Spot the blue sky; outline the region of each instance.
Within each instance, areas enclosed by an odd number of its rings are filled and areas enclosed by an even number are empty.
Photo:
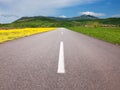
[[[103,18],[115,16],[120,16],[120,0],[100,0],[102,1],[91,3],[92,4],[87,4],[79,5],[75,6],[62,9],[61,8],[61,12],[63,12],[65,16],[73,17],[72,16],[80,15],[80,12],[88,12],[86,11],[98,13],[103,13],[104,15],[99,16],[102,18]]]
[[[47,16],[51,16],[64,17],[71,17],[78,16],[83,14],[92,15],[102,18],[115,17],[120,17],[120,0],[0,0],[0,23],[9,23],[21,17],[26,16],[40,16],[38,15]]]

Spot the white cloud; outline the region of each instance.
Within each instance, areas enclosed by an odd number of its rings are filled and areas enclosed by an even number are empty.
[[[68,17],[64,15],[62,15],[58,17],[62,18],[66,18]]]
[[[117,15],[113,15],[112,17],[120,17],[120,14],[115,14]]]
[[[5,14],[1,14],[0,17],[0,23],[9,23],[14,21],[19,18],[20,18],[20,17],[16,15],[12,15],[8,14],[9,15]]]
[[[18,18],[20,16],[14,15],[12,15],[8,14],[10,15],[4,14],[6,15],[2,14],[1,13],[0,17],[14,17]]]
[[[105,14],[103,13],[99,13],[87,11],[85,12],[80,12],[81,15],[90,15],[100,17],[101,16],[105,16]]]
[[[54,15],[59,14],[58,9],[59,9],[71,6],[85,4],[92,3],[97,1],[101,1],[99,0],[0,0],[0,14],[8,14],[6,15],[10,14],[11,16],[11,14],[19,16],[27,16],[42,15]]]

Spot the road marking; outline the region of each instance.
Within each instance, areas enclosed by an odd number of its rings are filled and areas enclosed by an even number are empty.
[[[62,42],[61,40],[60,45],[59,58],[58,64],[58,68],[57,73],[65,73],[65,69],[64,60],[64,49],[63,40]]]

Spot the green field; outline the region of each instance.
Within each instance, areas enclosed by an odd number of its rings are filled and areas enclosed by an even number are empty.
[[[89,27],[70,27],[69,29],[73,30],[74,31],[88,35],[102,40],[115,44],[120,45],[120,28],[105,28],[99,27],[95,28]]]

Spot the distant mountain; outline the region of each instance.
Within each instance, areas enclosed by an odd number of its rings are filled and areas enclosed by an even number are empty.
[[[57,21],[53,18],[42,16],[35,16],[33,17],[23,17],[15,21],[16,22],[24,22],[37,21],[47,21],[52,22]]]
[[[23,17],[19,19],[12,23],[8,24],[0,24],[0,28],[18,28],[33,27],[65,27],[80,26],[84,26],[90,23],[94,23],[93,24],[96,22],[98,22],[98,23],[106,25],[106,24],[109,25],[115,25],[120,26],[120,18],[111,18],[101,19],[97,17],[89,15],[81,15],[81,16],[69,18],[52,17],[41,16],[27,17]]]
[[[23,17],[19,19],[16,21],[14,22],[20,22],[23,21],[21,22],[26,21],[51,21],[49,22],[55,21],[59,21],[72,20],[92,20],[99,19],[99,18],[94,16],[88,15],[83,15],[79,16],[70,18],[66,18],[54,17],[48,17],[42,16],[28,17]]]
[[[80,16],[71,18],[71,20],[93,20],[98,19],[100,18],[90,15],[82,15]]]

